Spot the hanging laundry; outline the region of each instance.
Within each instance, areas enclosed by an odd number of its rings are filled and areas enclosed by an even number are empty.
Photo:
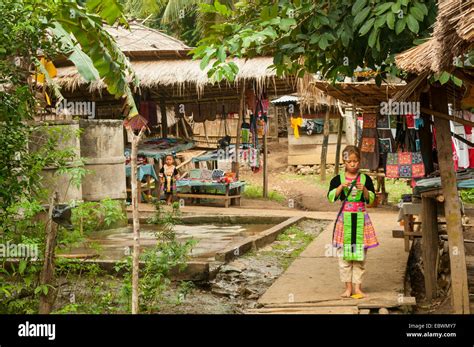
[[[157,110],[156,103],[152,101],[141,101],[140,104],[139,112],[141,116],[145,118],[148,122],[148,127],[155,126],[158,124]]]
[[[467,144],[453,137],[454,143],[456,147],[457,151],[458,159],[458,164],[460,168],[468,168],[470,165],[469,156],[469,152]],[[450,127],[452,132],[465,139],[466,139],[466,134],[464,126],[458,123],[453,123],[455,122],[450,121]]]
[[[267,116],[260,113],[259,112],[259,116],[257,118],[257,125],[256,123],[257,129],[257,133],[260,137],[264,136],[267,131]]]
[[[469,168],[474,168],[474,147],[468,146],[469,160]],[[470,126],[465,125],[464,128],[465,128],[466,138],[469,142],[473,142],[474,138],[472,134],[472,127]],[[463,118],[466,120],[470,121],[474,121],[474,114],[464,109],[463,114]]]
[[[246,144],[250,143],[250,124],[245,121],[245,118],[241,126],[241,140],[242,144]]]
[[[295,138],[299,138],[299,126],[300,128],[303,124],[303,120],[302,117],[291,117],[290,123],[291,121],[291,126],[293,129]]]

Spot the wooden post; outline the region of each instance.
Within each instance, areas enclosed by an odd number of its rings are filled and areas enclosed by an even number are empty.
[[[52,219],[52,214],[54,206],[57,204],[58,198],[57,192],[54,192],[50,200],[50,204],[48,214],[48,223],[44,259],[43,268],[40,275],[40,284],[44,286],[48,286],[48,291],[46,295],[42,294],[39,299],[39,314],[49,314],[52,309],[55,294],[51,286],[52,284],[54,273],[55,251],[56,241],[58,226]]]
[[[354,146],[358,146],[358,120],[356,106],[354,103],[354,101],[352,101],[352,112],[354,119]]]
[[[409,233],[412,233],[413,231],[412,227],[413,219],[412,215],[405,215],[403,216],[404,232],[404,239],[405,251],[408,252],[409,252],[410,248],[409,240],[410,238]]]
[[[205,136],[207,142],[207,146],[210,147],[209,138],[207,133],[206,120],[204,120],[203,125]]]
[[[339,173],[340,154],[341,148],[342,136],[343,124],[343,120],[342,115],[339,115],[338,133],[337,138],[336,154],[335,161],[335,175],[338,175]]]
[[[239,179],[240,159],[240,147],[241,133],[241,129],[243,118],[243,117],[245,110],[245,82],[243,82],[243,83],[240,95],[239,110],[239,117],[238,121],[236,139],[234,155],[235,154],[234,163],[233,161],[234,168],[233,168],[236,175],[237,180]]]
[[[325,115],[323,133],[324,137],[323,138],[323,142],[321,152],[321,160],[320,164],[321,176],[321,181],[325,182],[326,178],[326,171],[327,151],[328,147],[329,129],[329,122],[330,108],[328,104],[327,106],[327,110]]]
[[[266,128],[263,137],[263,197],[266,198],[268,197],[268,181],[267,162],[267,133]]]
[[[132,267],[132,314],[138,314],[139,310],[139,269],[140,241],[139,202],[140,196],[138,196],[137,187],[137,159],[138,145],[144,133],[145,128],[141,129],[137,136],[131,128],[127,128],[127,131],[131,140],[131,185],[132,205],[133,227],[133,244]]]
[[[184,114],[180,119],[183,127],[184,133],[186,139],[191,139],[191,136],[190,138],[186,127],[186,123],[184,119]]]
[[[162,134],[163,138],[167,138],[168,136],[168,126],[167,121],[166,104],[164,99],[160,99],[160,106],[161,120]]]
[[[450,261],[452,284],[452,295],[454,313],[463,314],[469,314],[469,297],[464,245],[462,232],[461,209],[458,193],[456,175],[454,168],[450,129],[450,125],[448,120],[438,117],[434,117],[434,123],[436,130],[436,138],[438,153],[439,168],[445,201],[445,214],[448,237]],[[447,96],[446,89],[442,87],[435,87],[431,86],[431,99],[433,110],[448,114]]]
[[[437,297],[437,270],[436,266],[438,254],[438,240],[439,236],[438,234],[437,211],[436,200],[430,197],[426,197],[422,196],[422,222],[421,226],[422,232],[422,252],[424,268],[425,290],[427,300],[431,301],[432,299]]]

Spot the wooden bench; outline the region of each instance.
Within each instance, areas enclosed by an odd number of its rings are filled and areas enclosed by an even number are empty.
[[[227,209],[231,205],[241,206],[241,187],[234,188],[236,194],[231,194],[229,187],[228,185],[226,188],[225,194],[220,194],[200,193],[196,192],[186,193],[178,192],[177,195],[178,198],[188,198],[194,201],[199,204],[201,199],[209,199],[224,200],[224,205]]]

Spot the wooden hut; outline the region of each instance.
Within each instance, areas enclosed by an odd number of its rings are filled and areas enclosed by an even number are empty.
[[[257,93],[264,91],[269,96],[293,92],[296,88],[291,78],[278,78],[275,71],[269,68],[273,63],[273,57],[258,57],[250,59],[234,59],[239,71],[234,82],[224,82],[212,84],[207,75],[207,70],[201,70],[199,60],[192,60],[189,54],[191,48],[180,41],[157,30],[146,27],[138,23],[130,23],[130,31],[122,28],[108,28],[109,33],[116,39],[119,46],[128,58],[140,82],[140,100],[154,102],[157,106],[157,116],[150,120],[153,131],[165,137],[170,133],[183,137],[187,135],[201,145],[215,147],[217,140],[227,134],[232,136],[234,141],[238,130],[240,101],[244,84],[246,91],[253,90]],[[56,80],[62,88],[64,96],[69,100],[90,100],[96,102],[96,118],[120,118],[122,105],[106,92],[105,85],[101,79],[88,84],[67,60],[54,62],[58,68]],[[269,114],[270,122],[269,138],[276,137],[276,124],[272,124],[273,114]],[[183,125],[181,119],[188,120],[189,126]]]
[[[227,135],[231,136],[231,142],[236,143],[239,149],[241,125],[248,110],[256,114],[256,100],[294,92],[296,88],[293,77],[278,78],[275,71],[269,67],[273,64],[273,57],[258,57],[250,59],[234,59],[233,62],[240,68],[234,82],[212,83],[207,74],[209,67],[202,71],[199,60],[192,60],[189,54],[191,48],[180,41],[157,30],[146,27],[138,23],[130,23],[130,30],[119,28],[108,28],[109,33],[115,38],[123,52],[129,59],[140,84],[139,94],[136,95],[140,114],[148,119],[153,134],[166,138],[170,135],[196,140],[199,144],[215,148],[218,138]],[[96,103],[96,118],[122,118],[121,113],[122,104],[107,93],[105,85],[101,79],[88,84],[66,58],[55,63],[58,68],[55,80],[62,88],[63,94],[68,100],[75,101],[88,100]],[[266,167],[266,147],[267,139],[272,137],[275,127],[269,114],[269,128],[259,143],[263,143],[264,196],[267,192]],[[234,171],[238,177],[239,168],[236,164]]]

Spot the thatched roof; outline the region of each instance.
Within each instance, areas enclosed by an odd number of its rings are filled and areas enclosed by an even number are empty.
[[[146,88],[154,88],[163,87],[169,89],[174,89],[177,95],[185,94],[190,89],[199,96],[203,94],[205,86],[210,86],[211,82],[207,75],[207,70],[201,70],[199,60],[183,59],[163,60],[159,59],[147,60],[135,60],[130,63],[140,81],[140,86]],[[257,88],[261,88],[265,85],[268,90],[275,89],[284,82],[288,85],[288,82],[277,77],[275,70],[269,68],[273,63],[273,58],[269,57],[257,57],[248,60],[238,59],[233,60],[239,68],[239,71],[234,82],[222,82],[218,85],[223,89],[227,86],[234,87],[247,80],[256,82]],[[57,75],[55,79],[62,88],[68,91],[72,91],[87,85],[74,66],[59,67]],[[100,80],[90,83],[88,88],[90,92],[99,91],[105,89],[105,84]]]
[[[373,82],[338,82],[334,84],[326,81],[322,81],[314,80],[312,83],[314,86],[325,94],[331,97],[345,102],[349,104],[353,104],[359,107],[373,107],[379,105],[383,101],[387,101],[392,98],[399,91],[407,85],[404,83],[384,83],[380,86],[378,86]]]
[[[191,48],[181,41],[158,30],[150,28],[138,23],[132,22],[130,25],[130,31],[122,27],[107,27],[107,30],[111,36],[113,36],[121,50],[128,56],[132,58],[144,56],[158,56],[163,57],[167,56],[172,57],[186,57]]]
[[[451,71],[454,67],[454,59],[474,47],[474,1],[470,0],[440,0],[438,4],[438,13],[432,36],[428,41],[416,47],[414,47],[396,56],[396,63],[398,67],[406,71],[418,74],[429,72]]]

